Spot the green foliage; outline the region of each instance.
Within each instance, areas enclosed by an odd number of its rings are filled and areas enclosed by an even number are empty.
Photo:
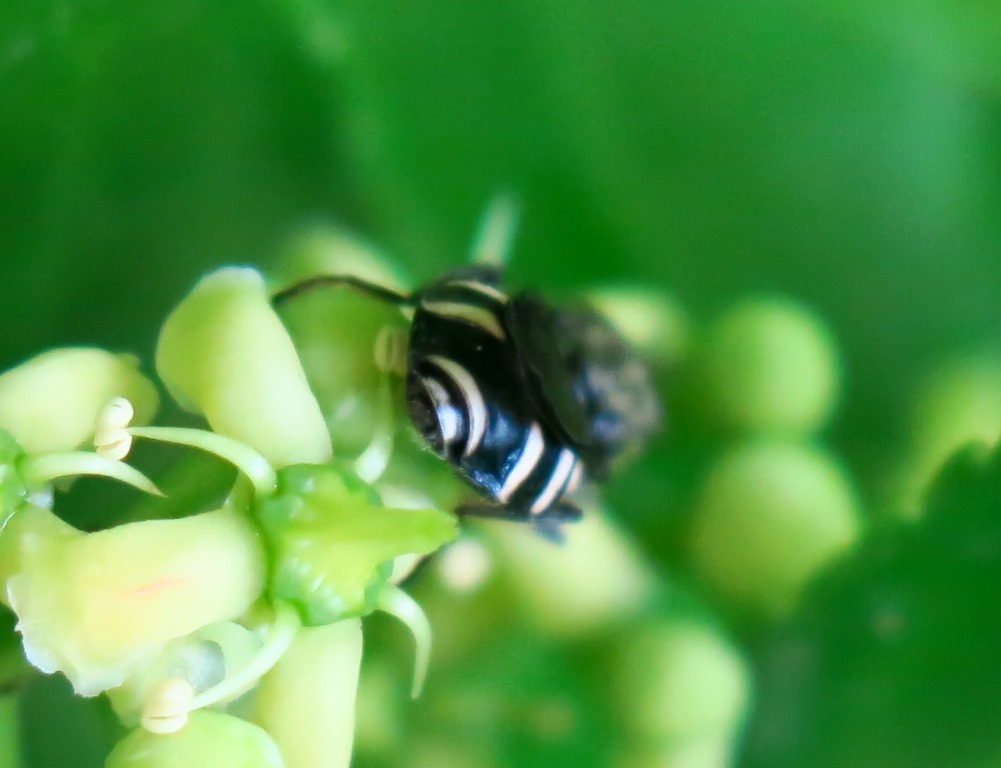
[[[379,748],[359,744],[358,766],[628,765],[643,768],[679,752],[623,753],[625,726],[614,717],[643,697],[607,686],[612,650],[697,614],[713,638],[749,665],[749,707],[727,724],[726,748],[744,741],[732,763],[747,766],[985,766],[997,763],[998,615],[998,458],[954,462],[923,504],[928,482],[949,454],[970,438],[997,439],[997,332],[1001,325],[1001,13],[991,4],[767,0],[659,2],[362,3],[357,0],[250,0],[240,3],[33,0],[0,4],[0,245],[3,262],[0,371],[54,346],[94,345],[138,353],[150,371],[157,328],[199,276],[224,263],[268,265],[284,280],[307,267],[277,260],[321,228],[344,223],[379,245],[417,283],[463,260],[479,212],[499,189],[518,195],[523,215],[510,272],[513,282],[567,295],[613,282],[671,298],[663,339],[653,340],[668,426],[643,455],[602,490],[631,565],[645,574],[643,597],[582,638],[555,631],[585,598],[548,609],[563,591],[619,584],[600,557],[553,558],[529,549],[536,567],[520,569],[501,539],[482,587],[460,595],[430,566],[414,578],[437,632],[428,692],[417,704],[396,702],[382,689],[374,706],[388,721]],[[349,455],[365,448],[373,397],[337,410],[378,378],[360,359],[384,314],[355,297],[315,297],[283,312],[325,420]],[[22,698],[24,766],[99,766],[115,738],[94,706],[36,679]],[[807,558],[784,596],[806,589],[777,616],[728,600],[692,542],[702,504],[721,509],[715,533],[700,546],[781,572]],[[707,490],[737,445],[733,426],[755,441],[778,422],[795,452],[830,456],[817,496],[796,495],[809,471],[743,472],[721,503]],[[233,478],[199,458],[172,470],[175,453],[140,446],[135,459],[171,496],[128,514],[169,517],[219,506]],[[747,362],[762,322],[742,315],[720,343],[720,329],[746,299],[777,295],[809,329]],[[401,428],[396,448],[411,457],[388,472],[405,497],[419,490],[449,509],[462,492]],[[81,479],[59,512],[82,530],[111,527],[126,492]],[[810,524],[832,507],[858,536],[858,547],[825,566],[804,555],[818,543]],[[400,643],[374,630],[365,661],[404,690]],[[239,428],[242,407],[226,401],[215,405]],[[795,499],[768,504],[787,476]],[[791,524],[773,536],[766,527],[791,509]],[[700,766],[721,758],[710,749],[687,757]],[[355,332],[329,334],[315,320]],[[753,526],[739,536],[730,515]],[[200,339],[197,321],[180,346]],[[167,408],[161,422],[186,418]]]
[[[1001,614],[992,609],[1001,598],[1001,451],[987,456],[980,446],[957,455],[940,474],[931,493],[923,519],[918,524],[897,524],[873,534],[858,550],[816,584],[795,617],[775,631],[759,648],[763,685],[760,691],[759,715],[748,742],[747,766],[886,766],[991,765],[1001,751],[1001,739],[992,724],[1001,669],[994,650],[1001,641]]]

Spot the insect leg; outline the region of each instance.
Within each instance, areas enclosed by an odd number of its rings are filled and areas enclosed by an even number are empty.
[[[487,519],[491,519],[515,521],[521,521],[527,519],[530,513],[517,511],[495,504],[484,502],[465,502],[458,505],[454,511],[458,517],[477,517]]]
[[[529,521],[536,533],[544,539],[555,544],[564,544],[566,538],[562,526],[579,521],[582,516],[581,510],[570,502],[563,501],[535,516],[527,511],[523,512],[498,505],[483,503],[463,503],[455,510],[457,515],[489,519],[506,520],[514,522]]]
[[[351,275],[318,275],[301,281],[278,291],[272,295],[272,304],[278,306],[300,295],[321,287],[348,287],[393,305],[400,306],[405,306],[413,303],[413,297],[399,293],[383,286],[372,283]]]
[[[566,543],[566,536],[563,528],[564,524],[577,523],[582,517],[582,511],[570,502],[562,501],[536,517],[533,521],[534,530],[542,538],[554,544],[561,545]]]

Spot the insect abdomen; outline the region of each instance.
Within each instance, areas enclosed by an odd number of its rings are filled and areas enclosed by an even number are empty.
[[[408,395],[413,420],[433,449],[456,466],[472,485],[517,517],[542,515],[581,481],[582,466],[577,453],[553,435],[534,413],[503,318],[506,295],[492,286],[472,280],[451,280],[432,286],[423,293],[415,313],[411,337]]]
[[[502,469],[503,480],[499,490],[494,496],[495,500],[513,509],[522,510],[530,516],[541,515],[556,504],[565,493],[574,489],[581,479],[582,466],[576,453],[568,447],[554,443],[545,433],[538,422],[533,422],[526,431],[525,440],[521,448]]]

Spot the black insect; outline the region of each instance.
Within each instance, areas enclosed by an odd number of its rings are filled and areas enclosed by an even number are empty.
[[[646,368],[608,322],[591,308],[554,306],[535,292],[525,291],[509,296],[502,290],[500,269],[488,266],[466,266],[450,272],[407,296],[350,276],[316,276],[274,295],[276,304],[320,285],[347,285],[389,302],[414,309],[407,356],[406,391],[410,417],[427,444],[492,503],[465,507],[464,513],[534,521],[545,534],[558,534],[559,523],[580,518],[580,510],[567,499],[586,477],[604,481],[614,458],[638,448],[659,423],[660,409]]]

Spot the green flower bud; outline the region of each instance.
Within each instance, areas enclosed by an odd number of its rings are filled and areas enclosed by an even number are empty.
[[[351,275],[396,290],[405,291],[410,282],[396,264],[392,263],[372,244],[346,229],[328,224],[305,227],[294,236],[279,259],[278,273],[275,282],[284,287],[316,275]]]
[[[274,669],[264,677],[256,692],[252,719],[266,729],[280,747],[287,768],[347,768],[350,764],[354,733],[355,705],[362,651],[361,622],[355,619],[320,627],[302,629]]]
[[[537,626],[549,634],[570,637],[602,629],[640,611],[654,594],[655,576],[632,543],[598,510],[589,510],[580,523],[565,526],[566,544],[558,547],[543,539],[529,527],[502,522],[490,522],[483,525],[506,573],[507,580],[516,598]]]
[[[228,620],[240,615],[260,596],[264,585],[264,555],[257,531],[242,515],[228,508],[187,518],[134,523],[86,535],[62,524],[47,511],[32,506],[30,522],[21,522],[17,513],[2,536],[16,535],[18,570],[6,583],[12,609],[17,613],[27,659],[43,672],[63,671],[80,695],[90,696],[121,684],[127,677],[159,656],[167,642],[187,635],[211,623]]]
[[[9,515],[0,533],[0,600],[5,606],[10,607],[8,584],[12,577],[23,570],[22,551],[25,542],[38,541],[57,541],[61,539],[71,540],[81,535],[79,531],[46,509],[29,502],[19,506],[16,513]]]
[[[297,296],[280,307],[282,318],[294,342],[308,379],[324,414],[329,431],[336,436],[338,455],[355,457],[367,447],[382,419],[379,391],[381,374],[373,358],[377,337],[384,327],[396,328],[406,339],[408,323],[398,308],[345,286],[321,286]],[[379,285],[405,292],[406,279],[369,244],[341,229],[327,226],[306,229],[294,240],[284,261],[280,284],[290,285],[318,275],[352,275]],[[395,401],[402,402],[402,393],[397,391]]]
[[[334,466],[300,465],[279,470],[278,492],[258,504],[258,513],[272,552],[273,572],[270,585],[272,599],[293,603],[300,611],[307,625],[327,624],[345,617],[363,615],[377,608],[382,590],[391,575],[393,557],[408,554],[426,554],[455,537],[456,525],[454,517],[434,509],[393,509],[382,507],[374,491],[347,469]]]
[[[615,709],[630,742],[674,748],[693,742],[733,742],[747,712],[750,683],[747,665],[740,655],[711,628],[691,621],[659,621],[626,634],[616,653],[616,665],[612,683],[615,697]]]
[[[695,567],[710,584],[742,606],[767,612],[782,612],[793,606],[803,586],[818,570],[850,547],[859,536],[859,505],[851,482],[835,460],[815,449],[793,443],[759,440],[741,444],[722,457],[705,478],[692,520],[690,551]]]
[[[106,759],[105,768],[191,768],[195,766],[211,766],[215,768],[284,768],[291,764],[283,762],[282,756],[271,737],[261,728],[251,723],[223,713],[203,710],[192,714],[187,725],[176,733],[157,735],[142,729],[135,730],[118,743]]]
[[[834,342],[822,322],[808,310],[790,301],[780,299],[744,301],[728,310],[709,330],[702,352],[705,396],[710,407],[726,426],[796,435],[809,433],[824,426],[835,405],[839,384],[839,364]]]
[[[398,309],[348,288],[328,287],[308,292],[281,306],[282,317],[299,353],[305,372],[322,410],[329,430],[336,438],[339,455],[352,456],[360,454],[368,445],[381,421],[380,378],[385,375],[375,364],[374,352],[378,335],[386,327],[396,328],[406,336],[407,322]],[[403,392],[397,391],[394,400],[403,403]]]
[[[250,268],[226,268],[204,277],[167,319],[161,332],[156,353],[157,369],[172,395],[185,406],[203,414],[215,432],[237,439],[259,452],[274,466],[327,460],[331,454],[330,439],[319,407],[311,391],[288,333],[273,310],[262,277]]]
[[[0,427],[10,433],[27,453],[68,451],[93,439],[98,415],[114,397],[125,397],[134,405],[136,423],[147,423],[156,411],[159,398],[154,385],[139,373],[136,358],[91,348],[66,348],[43,353],[0,375]]]

